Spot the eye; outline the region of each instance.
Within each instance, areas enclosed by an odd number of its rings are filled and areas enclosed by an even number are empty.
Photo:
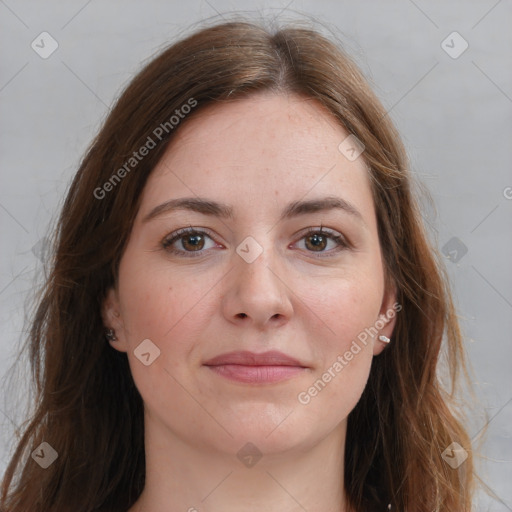
[[[188,228],[183,228],[171,234],[161,242],[162,247],[167,251],[173,254],[186,257],[196,257],[204,254],[204,250],[213,247],[205,247],[205,237],[213,241],[213,239],[206,231],[190,227]],[[307,252],[328,253],[326,257],[332,256],[332,252],[337,253],[342,250],[350,247],[344,236],[331,231],[325,231],[322,226],[319,228],[311,228],[301,237],[300,241],[304,240],[304,244]],[[325,250],[329,241],[334,242],[334,249],[327,251]],[[175,247],[176,242],[180,242],[181,248]]]
[[[308,252],[325,253],[337,253],[342,250],[349,248],[349,244],[343,236],[329,230],[325,231],[323,227],[319,228],[310,228],[302,237],[300,241],[304,240],[304,245]],[[334,242],[334,250],[325,250],[329,241]],[[327,257],[332,256],[332,254],[328,254]],[[323,255],[319,257],[324,257]]]
[[[187,257],[194,257],[201,256],[205,247],[205,238],[213,239],[204,231],[200,229],[195,229],[191,227],[181,229],[173,233],[162,241],[162,247],[166,250],[174,254],[181,255]],[[182,249],[174,247],[175,242],[180,241]]]

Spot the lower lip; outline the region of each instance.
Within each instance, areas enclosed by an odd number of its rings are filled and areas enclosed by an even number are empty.
[[[248,383],[271,383],[286,380],[298,375],[304,372],[305,368],[296,366],[248,366],[232,364],[225,364],[227,365],[208,366],[211,370],[228,379]]]

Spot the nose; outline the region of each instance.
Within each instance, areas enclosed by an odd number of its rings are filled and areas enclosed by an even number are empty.
[[[290,295],[292,292],[283,266],[278,264],[278,258],[271,249],[266,249],[250,264],[236,253],[233,254],[234,269],[228,274],[225,284],[226,288],[223,301],[223,311],[226,318],[232,322],[250,324],[261,330],[286,323],[290,319],[293,309]]]

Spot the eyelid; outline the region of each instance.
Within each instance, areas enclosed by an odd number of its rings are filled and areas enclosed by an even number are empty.
[[[342,241],[347,245],[351,245],[346,236],[336,230],[320,225],[320,227],[313,227],[305,228],[305,230],[299,231],[296,236],[300,236],[301,239],[305,236],[309,234],[315,234],[320,233],[323,235],[329,235],[335,238],[339,238]]]

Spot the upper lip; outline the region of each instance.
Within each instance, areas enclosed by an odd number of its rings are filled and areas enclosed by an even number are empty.
[[[235,351],[219,355],[212,358],[205,362],[204,365],[215,366],[230,364],[235,364],[249,366],[292,366],[307,367],[298,360],[278,351],[273,350],[262,353],[256,353],[248,351]]]

